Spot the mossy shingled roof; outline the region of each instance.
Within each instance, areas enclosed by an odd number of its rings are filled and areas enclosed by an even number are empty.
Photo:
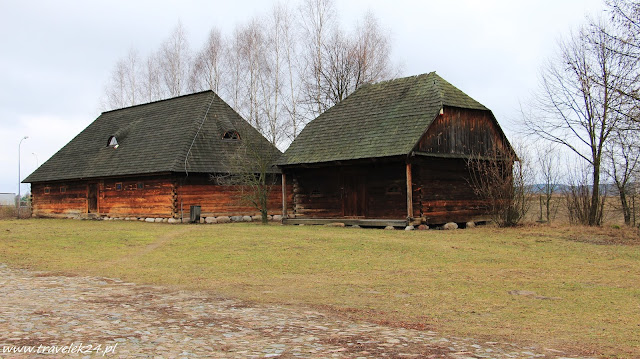
[[[242,160],[236,156],[242,145],[279,156],[280,151],[269,143],[265,138],[211,90],[198,93],[102,113],[98,118],[24,180],[24,182],[36,182],[173,172],[216,173],[226,173],[246,170],[243,164],[250,163],[251,159]],[[242,136],[240,141],[222,139],[224,133],[231,130],[236,131]],[[115,148],[107,146],[110,136],[116,136],[119,146]]]
[[[444,106],[482,110],[488,110],[487,108],[440,77],[435,72],[431,73],[397,79],[364,86],[357,90],[342,101],[309,123],[289,147],[279,162],[280,165],[290,165],[404,155],[409,154]]]

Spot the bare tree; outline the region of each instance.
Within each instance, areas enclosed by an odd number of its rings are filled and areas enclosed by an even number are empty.
[[[131,106],[135,105],[139,103],[139,95],[138,97],[139,89],[138,79],[139,75],[139,58],[137,50],[131,48],[126,59],[126,75],[127,87],[125,88],[126,98],[128,105]]]
[[[621,54],[637,58],[640,57],[640,1],[636,0],[605,0],[611,15],[611,27],[604,29],[607,35],[615,41],[620,43],[616,47],[622,50]],[[630,95],[636,99],[638,99],[637,93]]]
[[[554,196],[558,191],[561,178],[560,169],[560,156],[555,146],[547,144],[546,146],[539,146],[536,151],[538,154],[537,158],[538,178],[542,187],[538,189],[539,193],[540,213],[540,220],[543,221],[543,206],[544,208],[544,219],[547,223],[551,223],[552,218],[557,206],[553,206],[552,201]]]
[[[470,183],[476,195],[484,201],[487,211],[494,223],[501,227],[509,227],[517,225],[524,217],[529,209],[529,186],[531,182],[531,168],[524,155],[525,151],[520,151],[523,158],[519,158],[514,151],[496,148],[491,152],[484,155],[473,155],[467,161],[467,165],[470,171]]]
[[[225,82],[226,86],[223,90],[223,96],[227,98],[232,107],[242,115],[241,106],[244,99],[243,84],[245,80],[243,68],[243,60],[241,50],[243,41],[240,27],[236,27],[233,33],[227,41],[228,46],[226,48],[224,54],[227,78]]]
[[[357,26],[355,38],[354,51],[356,58],[356,66],[354,86],[354,90],[364,84],[384,80],[397,75],[399,72],[399,68],[394,68],[391,59],[391,42],[389,34],[384,31],[382,26],[372,12],[367,12],[364,17],[362,22]]]
[[[233,171],[227,173],[211,174],[210,179],[218,184],[235,187],[236,199],[239,203],[253,207],[261,213],[261,220],[262,224],[268,224],[268,202],[271,192],[278,189],[276,185],[278,176],[274,169],[273,164],[281,153],[272,147],[267,147],[254,142],[243,141],[234,152],[225,165]]]
[[[300,8],[302,29],[302,36],[306,39],[303,51],[304,64],[300,76],[304,94],[304,101],[308,108],[310,114],[314,117],[320,114],[328,107],[323,97],[322,84],[322,74],[326,65],[323,60],[323,49],[329,36],[333,32],[336,25],[334,5],[332,0],[305,0]]]
[[[242,60],[241,64],[243,73],[245,78],[245,86],[243,90],[246,95],[245,99],[240,108],[242,113],[249,123],[262,133],[264,133],[264,124],[263,119],[260,115],[261,108],[264,98],[261,94],[264,74],[265,58],[265,50],[266,44],[265,37],[258,19],[255,18],[246,25],[242,26],[238,32],[239,40],[239,53]]]
[[[325,65],[323,69],[318,69],[321,80],[319,99],[323,102],[319,105],[323,112],[332,106],[343,100],[350,93],[355,89],[357,78],[357,55],[355,52],[355,46],[343,33],[340,29],[335,29],[332,35],[323,46],[323,57]]]
[[[640,168],[640,143],[637,130],[632,131],[617,131],[613,137],[612,143],[608,144],[606,151],[606,155],[608,163],[607,170],[617,189],[625,224],[631,225],[632,215],[633,210],[632,203],[629,203],[629,196],[634,194],[634,182],[637,181],[637,173]]]
[[[589,169],[585,167],[585,163],[577,163],[574,167],[569,169],[567,176],[567,186],[563,189],[568,216],[571,223],[578,224],[588,224],[595,212],[595,217],[593,220],[597,223],[601,223],[605,217],[604,209],[606,198],[606,192],[600,187],[594,187],[590,182],[589,173]],[[598,206],[594,209],[592,201],[594,191],[602,194],[599,198]]]
[[[273,11],[279,13],[278,17],[285,20],[279,22],[280,37],[284,52],[284,61],[286,78],[283,82],[283,89],[282,106],[287,115],[287,123],[285,128],[288,128],[285,134],[290,142],[295,138],[305,124],[305,117],[300,108],[299,103],[301,102],[300,93],[301,86],[297,80],[300,69],[298,58],[300,52],[299,47],[298,34],[295,30],[296,18],[294,14],[288,7],[279,4],[274,7]]]
[[[284,70],[286,61],[285,52],[285,48],[288,44],[286,40],[284,31],[287,25],[284,25],[289,21],[286,17],[287,13],[281,7],[277,6],[271,10],[269,16],[265,19],[266,25],[266,46],[263,60],[265,61],[261,75],[261,93],[263,98],[262,105],[262,114],[265,120],[265,128],[264,133],[273,145],[277,145],[283,137],[284,133],[282,129],[284,125],[283,112],[283,98],[282,94],[284,86],[286,82],[285,78],[286,74]]]
[[[390,59],[391,40],[372,13],[367,14],[353,32],[346,32],[339,28],[332,0],[303,0],[300,11],[293,11],[285,5],[275,5],[269,13],[237,26],[231,35],[224,37],[216,28],[212,29],[203,47],[192,58],[184,27],[179,23],[157,51],[142,61],[135,57],[129,56],[117,64],[109,84],[105,89],[104,103],[106,108],[122,107],[141,102],[149,102],[190,92],[210,89],[216,92],[274,144],[282,146],[296,137],[307,122],[344,98],[363,84],[385,79],[395,74]]]
[[[126,78],[127,80],[126,71],[126,63],[120,59],[116,64],[111,74],[109,82],[105,87],[105,93],[102,106],[104,110],[118,108],[126,107]]]
[[[110,81],[105,88],[105,93],[106,97],[103,101],[103,107],[106,109],[119,108],[136,105],[139,101],[140,84],[138,80],[139,75],[138,71],[139,65],[139,59],[137,51],[132,47],[125,58],[118,61],[115,66],[112,72]]]
[[[605,2],[608,6],[612,14],[612,18],[631,32],[635,31],[635,35],[638,36],[638,30],[640,30],[640,2],[637,0],[606,0]]]
[[[158,59],[155,53],[151,53],[147,58],[145,62],[143,63],[141,71],[141,84],[139,85],[141,90],[141,97],[144,102],[150,102],[162,99],[163,97]]]
[[[283,98],[282,94],[286,81],[285,61],[286,57],[284,48],[287,44],[284,40],[283,23],[289,21],[284,17],[285,13],[275,8],[267,18],[255,18],[245,25],[241,25],[236,28],[227,55],[230,77],[231,98],[235,109],[276,146],[284,137]]]
[[[582,28],[561,44],[559,57],[548,64],[541,74],[541,90],[537,100],[538,117],[525,117],[525,122],[531,133],[567,147],[590,165],[591,184],[594,189],[591,194],[590,209],[585,224],[592,225],[600,225],[602,216],[598,214],[601,204],[600,187],[603,156],[605,147],[610,141],[611,132],[619,127],[623,120],[619,110],[628,102],[628,98],[611,89],[623,87],[629,72],[634,70],[635,62],[627,57],[622,57],[614,50],[615,44],[601,29],[607,26],[601,23],[592,23]]]
[[[161,71],[161,77],[169,97],[175,97],[183,94],[186,88],[191,59],[189,45],[186,32],[180,21],[170,36],[162,45],[158,55],[159,63],[159,67]]]
[[[384,32],[378,20],[370,12],[365,15],[362,22],[357,26],[353,34],[348,34],[340,28],[334,18],[333,3],[327,0],[307,0],[303,7],[302,16],[303,28],[307,37],[312,40],[308,42],[304,52],[305,64],[302,81],[305,102],[314,117],[336,104],[364,84],[387,79],[398,72],[394,69],[390,60],[391,48],[390,36]]]
[[[219,94],[223,75],[223,57],[225,49],[225,45],[222,38],[221,32],[216,28],[212,28],[204,46],[195,57],[193,63],[189,80],[189,90],[194,92],[210,89]]]

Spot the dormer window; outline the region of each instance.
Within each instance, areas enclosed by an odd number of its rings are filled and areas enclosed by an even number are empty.
[[[222,138],[226,140],[239,140],[240,138],[240,136],[237,131],[233,130],[230,130],[225,132]]]
[[[108,147],[117,148],[118,148],[119,145],[115,136],[110,136],[108,140]]]

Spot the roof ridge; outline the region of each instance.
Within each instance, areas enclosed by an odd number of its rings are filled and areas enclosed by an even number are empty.
[[[170,168],[176,169],[181,167],[179,161],[180,163],[182,159],[180,154],[184,153],[184,170],[188,175],[187,169],[188,157],[192,147],[196,140],[200,130],[203,126],[207,119],[209,111],[211,107],[217,96],[212,90],[208,90],[211,95],[211,100],[202,104],[202,109],[199,113],[199,116],[194,120],[190,126],[192,126],[192,131],[185,131],[185,140],[192,138],[192,142],[186,141],[184,147],[185,151],[176,151],[176,156]],[[189,135],[193,133],[193,136]]]
[[[377,157],[408,155],[445,106],[476,110],[489,110],[468,95],[432,71],[428,73],[387,80],[361,87],[343,100],[311,121],[291,144],[280,161],[280,165],[289,165]]]
[[[191,93],[173,97],[166,98],[138,104],[130,106],[113,109],[105,111],[104,111],[100,114],[105,114],[119,111],[123,110],[127,110],[133,108],[145,106],[155,104],[162,102],[173,100],[180,98],[197,95],[209,92],[215,93],[214,91],[209,89],[210,90],[205,90]]]
[[[436,92],[438,92],[436,94],[439,98],[440,104],[440,108],[442,109],[444,105],[444,98],[445,100],[444,90],[442,84],[440,80],[444,80],[434,72],[433,73],[433,80]]]
[[[234,170],[225,162],[237,146],[232,142],[226,141],[210,130],[218,117],[229,118],[233,124],[246,122],[229,106],[213,91],[206,91],[199,94],[162,101],[149,106],[136,107],[101,115],[24,180],[30,182],[94,178],[157,173],[174,173],[179,174],[184,171],[184,162],[187,157],[187,169],[190,174],[194,172],[202,173],[223,172]],[[109,147],[105,141],[115,133],[118,137],[119,147],[116,149]],[[248,138],[270,145],[259,132],[249,132]]]
[[[472,108],[485,110],[489,110],[487,107],[463,91],[440,76],[434,73],[436,77],[439,84],[439,89],[441,96],[442,102],[442,106],[446,106],[467,108]],[[458,103],[453,103],[457,100],[462,100],[465,102],[471,101],[471,104],[468,103],[462,106]],[[450,90],[447,94],[447,87]],[[450,91],[454,91],[453,93]]]

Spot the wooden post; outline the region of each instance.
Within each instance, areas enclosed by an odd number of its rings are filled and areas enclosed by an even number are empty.
[[[406,167],[406,175],[407,197],[407,217],[410,221],[411,220],[413,216],[412,187],[412,179],[411,164],[407,162]]]
[[[283,220],[287,218],[287,201],[286,180],[286,176],[284,172],[282,174],[282,216]]]

